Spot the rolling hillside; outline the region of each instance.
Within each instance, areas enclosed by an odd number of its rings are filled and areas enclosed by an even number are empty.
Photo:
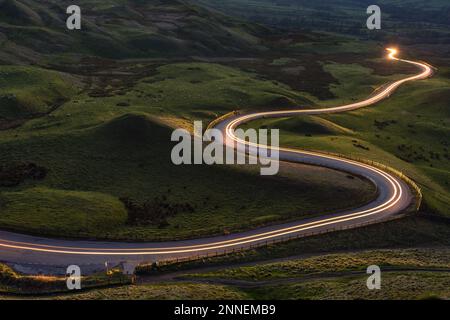
[[[225,1],[218,0],[193,0],[198,3],[227,13],[261,23],[296,30],[300,29],[317,31],[322,30],[342,33],[363,35],[371,38],[384,39],[395,38],[410,43],[412,39],[418,39],[423,43],[433,44],[440,43],[449,43],[450,37],[448,30],[450,25],[449,15],[450,11],[450,3],[445,0],[432,0],[428,1],[416,0],[380,0],[375,2],[371,0],[325,0],[321,1],[307,0],[232,0]],[[367,31],[366,20],[368,16],[366,12],[367,7],[374,4],[380,6],[382,13],[382,30],[378,32]],[[421,28],[421,32],[416,32],[417,28]]]
[[[260,27],[232,19],[180,0],[161,1],[157,0],[142,1],[138,0],[105,0],[99,1],[89,0],[77,1],[82,11],[82,31],[69,31],[66,27],[66,8],[73,2],[65,0],[45,0],[41,1],[27,0],[0,0],[0,63],[50,61],[56,54],[66,56],[76,54],[92,55],[110,58],[131,58],[135,57],[158,58],[183,57],[194,55],[207,56],[223,56],[260,50],[258,34],[267,31]],[[65,57],[58,56],[58,60]]]

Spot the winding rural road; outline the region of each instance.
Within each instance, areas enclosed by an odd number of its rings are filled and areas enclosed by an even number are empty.
[[[399,214],[412,203],[414,197],[408,184],[399,177],[371,165],[330,155],[286,148],[278,148],[280,160],[310,164],[331,168],[362,176],[373,182],[378,190],[378,196],[374,201],[364,207],[335,214],[262,228],[232,235],[173,242],[153,243],[134,243],[52,239],[25,235],[0,230],[0,260],[15,265],[21,271],[31,273],[61,270],[71,264],[76,264],[84,267],[83,271],[96,271],[108,261],[111,265],[125,261],[137,263],[182,257],[204,255],[211,253],[228,251],[238,248],[262,245],[269,241],[280,240],[293,236],[306,235],[317,232],[325,232],[329,230],[355,227],[367,223],[374,223]],[[396,49],[387,49],[389,53],[388,58],[417,66],[421,70],[419,74],[394,82],[364,101],[342,106],[329,108],[263,112],[241,115],[235,115],[220,122],[216,127],[226,134],[226,145],[249,148],[267,148],[260,145],[251,145],[235,136],[234,129],[243,124],[261,118],[323,114],[349,111],[372,105],[388,97],[401,85],[407,82],[429,78],[432,74],[432,69],[428,64],[396,58]]]

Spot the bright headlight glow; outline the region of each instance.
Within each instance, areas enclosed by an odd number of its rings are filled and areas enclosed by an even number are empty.
[[[238,234],[226,239],[220,238],[198,239],[195,243],[189,242],[177,242],[165,244],[154,243],[143,246],[135,244],[130,245],[109,243],[91,244],[87,245],[83,242],[75,242],[61,245],[59,240],[41,240],[37,243],[18,240],[16,235],[9,239],[4,233],[0,233],[0,247],[2,252],[6,248],[12,251],[19,251],[21,258],[27,251],[74,255],[90,255],[89,262],[93,261],[93,256],[134,256],[145,255],[156,257],[160,259],[164,256],[173,258],[180,254],[188,256],[198,256],[200,252],[206,253],[221,250],[226,253],[226,249],[233,250],[237,247],[262,245],[270,240],[282,239],[287,236],[309,232],[315,229],[319,231],[328,228],[334,229],[338,225],[355,221],[348,226],[358,226],[357,221],[373,216],[370,221],[375,222],[387,215],[394,215],[403,209],[402,200],[408,201],[408,186],[400,183],[401,179],[376,167],[364,163],[335,156],[309,151],[285,148],[280,147],[278,150],[290,155],[296,154],[304,158],[310,158],[305,163],[312,162],[311,158],[334,163],[330,168],[336,168],[336,163],[344,165],[347,169],[351,166],[359,171],[364,170],[365,175],[378,177],[386,189],[386,198],[379,203],[374,202],[365,209],[361,208],[344,213],[291,224],[278,226],[269,229],[259,230],[246,234]],[[425,79],[431,76],[433,72],[431,67],[424,63],[401,59],[396,56],[400,50],[393,48],[387,48],[389,59],[404,62],[419,67],[422,71],[421,73],[398,80],[378,91],[372,96],[364,100],[341,106],[312,109],[302,109],[269,111],[238,115],[224,123],[226,136],[225,143],[236,150],[236,144],[247,147],[270,148],[270,146],[255,144],[239,139],[234,130],[241,125],[257,119],[306,115],[312,115],[350,111],[372,105],[390,96],[400,86],[406,82]],[[304,163],[300,159],[299,163]],[[104,257],[99,261],[104,261]]]
[[[398,50],[394,48],[389,48],[385,49],[390,52],[389,53],[388,58],[390,59],[394,59],[397,54],[398,54]]]

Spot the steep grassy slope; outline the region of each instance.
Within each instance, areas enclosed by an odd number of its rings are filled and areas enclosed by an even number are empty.
[[[282,108],[296,106],[327,105],[352,100],[366,95],[379,83],[396,78],[398,69],[367,59],[381,52],[381,45],[374,42],[360,43],[356,38],[327,34],[278,36],[260,41],[261,27],[237,21],[181,1],[118,1],[80,1],[84,17],[82,33],[65,30],[65,11],[68,1],[0,0],[0,62],[35,61],[64,65],[75,56],[82,61],[73,68],[84,75],[85,92],[75,95],[72,77],[32,67],[5,67],[0,92],[4,92],[3,117],[14,120],[52,113],[29,121],[17,129],[0,132],[0,164],[5,167],[18,162],[36,163],[49,170],[44,181],[26,180],[19,188],[2,188],[4,226],[25,231],[40,229],[26,222],[44,218],[54,223],[42,224],[42,233],[56,235],[68,217],[58,214],[67,204],[76,203],[73,213],[80,221],[80,225],[96,224],[104,218],[104,204],[112,213],[111,230],[101,230],[96,234],[93,228],[61,228],[65,235],[147,239],[178,237],[225,232],[337,209],[364,203],[373,196],[373,189],[364,181],[348,179],[345,174],[313,168],[302,177],[294,175],[291,167],[286,167],[279,178],[259,180],[254,169],[242,171],[231,168],[206,168],[202,167],[172,168],[170,160],[170,129],[165,125],[190,128],[194,119],[209,121],[221,114],[238,109]],[[445,166],[424,168],[426,174],[392,154],[397,146],[370,140],[366,131],[372,124],[383,127],[386,120],[367,116],[368,121],[355,122],[349,114],[342,123],[332,118],[281,119],[261,125],[282,128],[282,143],[311,148],[366,156],[402,169],[437,194],[431,201],[433,208],[445,209],[446,198],[445,179],[447,170]],[[161,229],[154,225],[136,228],[125,224],[123,207],[117,198],[124,196],[143,200],[165,195],[173,202],[191,201],[198,209],[194,215],[182,214],[169,218],[169,226]],[[201,62],[186,62],[188,55],[202,55]],[[423,142],[428,143],[433,135],[446,134],[445,129],[439,128]],[[169,60],[128,60],[136,57],[155,57]],[[261,53],[261,45],[268,46],[274,51]],[[241,58],[218,59],[227,55],[236,55]],[[127,61],[112,61],[105,58],[125,58]],[[104,58],[87,58],[86,55],[97,55]],[[324,190],[331,196],[323,201]],[[34,212],[39,212],[40,217],[32,217]],[[262,189],[254,193],[254,185]],[[349,91],[359,95],[350,97]]]
[[[293,105],[311,103],[305,96],[285,85],[261,77],[255,73],[213,63],[172,63],[161,66],[146,62],[111,62],[112,71],[105,71],[93,79],[82,77],[86,90],[78,95],[73,93],[72,77],[58,73],[32,67],[4,67],[2,82],[4,92],[16,93],[26,107],[11,109],[18,114],[24,110],[42,109],[41,117],[29,121],[14,129],[2,131],[0,135],[0,164],[3,170],[2,177],[14,177],[15,171],[7,168],[17,168],[17,164],[37,164],[48,172],[44,180],[26,179],[16,187],[2,187],[1,195],[0,221],[3,227],[15,230],[58,236],[82,236],[137,240],[166,239],[224,233],[336,210],[362,204],[374,197],[374,189],[365,181],[348,178],[345,174],[316,168],[311,169],[300,167],[302,175],[297,174],[290,165],[283,167],[281,177],[260,179],[255,168],[248,169],[209,167],[204,166],[188,167],[173,167],[170,158],[171,145],[170,138],[171,128],[166,126],[191,128],[193,120],[209,121],[223,113],[242,108],[270,107],[280,101],[288,101]],[[182,213],[168,218],[168,225],[161,229],[158,223],[145,226],[133,226],[128,223],[126,210],[118,197],[127,197],[143,201],[165,196],[171,203],[189,203],[196,208],[194,213]],[[54,110],[45,104],[60,95],[70,99]],[[329,201],[323,201],[321,195],[325,191],[332,196]],[[330,186],[328,178],[337,183]],[[326,180],[321,174],[328,171]]]
[[[127,285],[117,288],[95,289],[86,292],[62,294],[50,297],[54,299],[75,300],[109,299],[160,300],[170,299],[183,300],[218,299],[380,299],[448,299],[450,295],[449,289],[450,279],[448,269],[450,265],[448,248],[425,248],[412,250],[377,250],[354,253],[327,255],[319,255],[309,258],[261,264],[236,268],[220,269],[209,273],[183,274],[166,283],[141,283],[137,285]],[[379,264],[382,270],[382,290],[368,290],[366,285],[367,277],[365,270],[369,264]],[[0,272],[6,275],[15,274],[11,269],[0,265]],[[58,284],[61,278],[49,279],[42,278],[48,282],[47,286]],[[107,279],[98,277],[98,285]],[[8,296],[0,296],[0,299],[8,299]],[[48,299],[37,296],[32,299]]]
[[[298,175],[290,164],[283,166],[279,177],[260,177],[255,167],[176,166],[172,164],[170,157],[172,145],[170,141],[171,129],[142,113],[129,113],[97,126],[65,134],[50,134],[14,140],[0,144],[0,163],[13,163],[23,161],[35,162],[49,170],[47,177],[42,181],[27,180],[20,186],[13,188],[3,188],[0,198],[1,209],[0,225],[11,229],[58,236],[83,236],[120,239],[152,240],[202,236],[252,228],[277,221],[290,220],[315,214],[320,214],[366,202],[376,194],[369,183],[358,178],[350,179],[343,173],[327,170],[326,180],[321,174],[325,169],[315,168],[305,170],[304,174]],[[183,212],[167,217],[167,225],[162,226],[158,223],[138,226],[130,224],[123,206],[117,198],[128,197],[142,201],[160,197],[173,204],[188,203],[195,209],[191,212]],[[321,197],[324,192],[329,195],[328,202]],[[329,181],[339,182],[338,187]]]
[[[420,0],[380,1],[383,12],[383,31],[365,31],[366,9],[372,0],[280,0],[78,0],[83,16],[82,31],[68,31],[65,26],[67,0],[0,0],[0,229],[58,237],[97,238],[115,240],[168,240],[224,234],[359,206],[376,196],[373,186],[363,179],[323,168],[284,163],[277,177],[261,177],[257,167],[213,166],[172,166],[170,135],[174,127],[192,128],[192,120],[210,121],[220,115],[238,109],[253,110],[336,105],[364,98],[380,85],[417,70],[380,59],[388,42],[410,44],[400,50],[405,57],[427,61],[440,68],[433,79],[405,86],[390,99],[367,109],[337,115],[261,120],[249,126],[281,129],[281,145],[334,152],[376,160],[402,170],[422,186],[426,201],[420,214],[381,224],[318,236],[166,268],[217,267],[215,272],[191,276],[181,282],[104,289],[55,297],[63,299],[330,299],[394,299],[449,298],[449,220],[428,215],[431,211],[446,215],[450,212],[449,165],[450,92],[448,0],[430,0],[425,4]],[[26,277],[0,264],[0,295],[20,292],[64,290],[64,279],[51,277]],[[169,213],[163,220],[133,221],[122,198],[165,207],[187,206],[193,209]],[[380,264],[384,272],[381,292],[367,291],[365,268],[370,264]],[[280,32],[229,17],[195,4],[206,3],[241,16],[291,30]],[[368,249],[379,250],[297,259],[293,255]],[[276,258],[282,261],[226,269],[220,265]],[[91,278],[93,285],[112,283],[109,277]],[[386,251],[378,248],[403,248]],[[404,249],[422,246],[426,249]]]
[[[295,120],[258,121],[249,126],[275,128],[281,128],[281,144],[302,148],[327,151],[374,160],[399,169],[418,182],[425,194],[426,209],[448,215],[450,211],[449,167],[450,159],[448,140],[450,133],[448,101],[450,81],[446,72],[447,68],[443,67],[432,79],[409,84],[403,87],[389,99],[375,106],[351,112],[318,117],[303,117]],[[353,97],[353,92],[366,92],[371,89],[368,85],[381,80],[358,65],[333,65],[333,73],[340,83],[332,89],[340,99],[332,104],[351,101]],[[348,86],[349,72],[353,74],[351,87]],[[315,126],[305,127],[305,123],[316,122]],[[320,128],[316,127],[319,120]],[[297,125],[292,125],[297,120]]]
[[[42,61],[47,56],[83,54],[113,58],[154,57],[166,58],[171,57],[184,57],[192,55],[214,55],[219,56],[258,51],[258,35],[263,29],[239,21],[233,20],[180,0],[163,1],[155,0],[144,1],[134,0],[111,0],[105,1],[84,0],[77,3],[82,11],[82,31],[68,31],[66,27],[66,8],[73,3],[67,0],[60,1],[52,0],[37,1],[29,0],[0,0],[0,61],[8,62],[21,61]],[[54,63],[53,58],[48,58],[49,62]]]
[[[316,31],[320,30],[359,35],[373,39],[396,40],[406,44],[416,43],[417,41],[431,45],[446,43],[450,44],[449,21],[450,4],[444,0],[434,0],[425,2],[421,0],[399,0],[395,1],[387,0],[381,0],[376,3],[382,9],[382,32],[367,31],[366,24],[367,16],[366,11],[369,6],[375,3],[370,0],[342,0],[338,1],[330,0],[319,1],[311,0],[286,0],[282,1],[264,0],[231,0],[227,1],[215,0],[196,0],[197,2],[236,16],[244,17],[258,22],[294,30],[303,29]],[[416,28],[421,28],[421,32],[416,32]]]
[[[22,66],[0,66],[0,125],[10,121],[14,123],[18,121],[35,117],[48,113],[68,100],[78,91],[79,82],[73,77],[69,75],[37,68]]]
[[[343,276],[327,279],[320,279],[302,280],[285,285],[255,284],[249,288],[247,284],[243,286],[206,283],[191,283],[187,281],[173,283],[136,285],[116,288],[93,290],[85,293],[54,296],[58,300],[174,300],[274,300],[311,300],[352,300],[356,299],[373,300],[412,300],[435,299],[447,299],[450,295],[448,288],[450,284],[448,273],[418,271],[405,273],[386,273],[383,277],[383,290],[368,291],[366,285],[367,275]],[[0,298],[8,299],[8,295]],[[34,299],[44,299],[36,296]]]
[[[252,266],[219,270],[206,273],[192,274],[191,278],[222,278],[258,281],[288,278],[301,278],[309,274],[318,273],[359,272],[365,272],[369,265],[377,265],[384,269],[404,269],[408,268],[439,269],[446,269],[450,267],[450,250],[444,248],[440,249],[425,249],[381,250],[366,251],[354,253],[322,255],[301,259],[296,259]]]
[[[136,73],[143,72],[147,73],[135,79],[122,78],[118,76],[99,77],[95,84],[66,103],[56,110],[49,116],[30,121],[15,131],[3,132],[3,137],[15,138],[14,134],[27,135],[45,135],[49,133],[60,133],[96,125],[112,119],[125,113],[134,112],[145,112],[165,119],[174,126],[192,126],[192,120],[202,120],[206,122],[211,121],[220,115],[238,109],[244,108],[253,109],[272,105],[280,100],[289,101],[294,105],[299,104],[312,104],[303,94],[293,90],[287,86],[261,78],[258,74],[212,63],[173,63],[156,67],[152,65],[139,67]],[[46,91],[46,81],[33,84],[39,92],[35,95],[37,101]],[[9,77],[15,74],[4,73],[4,84],[9,81]]]

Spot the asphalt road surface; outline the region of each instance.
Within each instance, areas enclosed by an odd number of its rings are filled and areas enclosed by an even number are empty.
[[[133,264],[214,253],[228,251],[238,248],[262,245],[271,241],[301,235],[307,235],[317,232],[326,232],[336,229],[356,227],[366,223],[375,223],[399,214],[412,203],[414,197],[407,183],[400,178],[388,172],[367,164],[330,155],[286,148],[278,148],[280,160],[317,165],[362,176],[373,182],[377,186],[378,196],[374,201],[363,207],[335,214],[262,228],[242,233],[206,238],[173,242],[151,243],[133,243],[52,239],[0,231],[0,260],[13,265],[20,271],[28,273],[46,272],[57,273],[64,273],[66,266],[74,264],[81,266],[84,273],[102,270],[107,262],[111,265],[126,261]],[[370,106],[388,97],[401,85],[407,82],[429,78],[432,74],[432,68],[424,63],[399,59],[395,49],[388,49],[389,53],[388,58],[417,66],[420,70],[419,74],[389,84],[366,100],[347,105],[329,108],[263,112],[233,116],[222,121],[216,127],[224,132],[226,137],[224,143],[228,146],[248,151],[254,148],[269,148],[261,145],[250,144],[235,137],[234,130],[240,125],[261,118],[284,117],[344,112]]]

